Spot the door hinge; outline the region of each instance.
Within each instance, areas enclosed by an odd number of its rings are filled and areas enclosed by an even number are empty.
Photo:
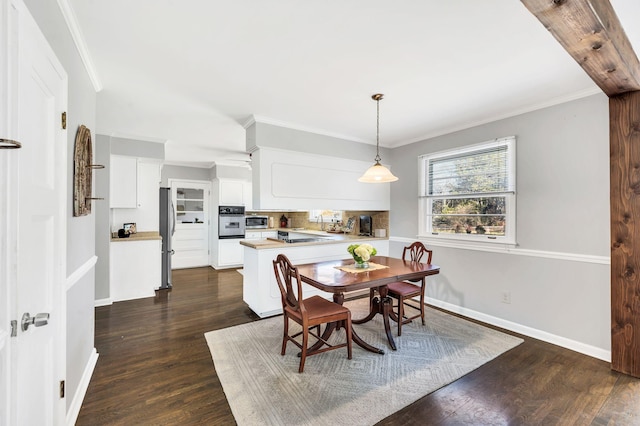
[[[62,129],[66,129],[67,127],[67,115],[66,111],[61,113],[61,123]]]
[[[65,380],[61,380],[60,383],[59,392],[60,398],[64,398],[65,396]]]

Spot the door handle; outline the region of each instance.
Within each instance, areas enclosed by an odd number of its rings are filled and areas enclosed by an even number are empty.
[[[40,327],[48,324],[48,320],[50,315],[49,313],[38,313],[32,318],[29,313],[24,313],[22,317],[21,325],[22,331],[27,331],[30,325],[34,325],[36,327]]]

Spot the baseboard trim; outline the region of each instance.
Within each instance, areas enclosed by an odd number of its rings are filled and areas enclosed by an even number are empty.
[[[94,307],[106,306],[111,305],[113,304],[113,300],[110,298],[106,298],[104,299],[96,299],[94,302]]]
[[[66,424],[70,426],[75,425],[78,416],[94,370],[99,356],[99,355],[94,347],[89,358],[77,389],[72,400],[66,415]]]
[[[426,297],[425,301],[429,304],[451,312],[495,326],[499,327],[530,337],[568,349],[611,363],[611,352],[597,347],[556,335],[520,324],[489,315],[476,311],[431,298]]]
[[[85,275],[96,265],[98,257],[94,255],[90,258],[82,265],[78,268],[70,275],[66,279],[66,292],[72,287]]]

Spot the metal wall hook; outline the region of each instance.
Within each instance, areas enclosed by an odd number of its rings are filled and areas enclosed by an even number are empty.
[[[22,147],[21,143],[17,141],[9,139],[4,139],[0,138],[0,149],[18,149]]]

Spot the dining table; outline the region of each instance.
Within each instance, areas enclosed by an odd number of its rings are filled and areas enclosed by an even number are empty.
[[[362,324],[372,320],[378,314],[382,315],[384,327],[389,345],[393,350],[397,349],[391,330],[390,320],[399,321],[398,317],[393,311],[392,299],[388,294],[388,284],[398,281],[418,279],[439,273],[440,269],[437,265],[429,264],[385,256],[372,256],[369,261],[369,268],[355,269],[353,259],[326,261],[296,265],[301,280],[305,283],[326,292],[333,293],[333,302],[343,305],[346,293],[369,288],[371,294],[369,314],[363,318],[351,320],[353,324]],[[384,354],[384,350],[373,346],[365,341],[352,328],[352,338],[354,342],[363,348],[375,353]],[[321,337],[326,341],[340,324],[330,322],[325,329]],[[315,344],[321,346],[322,340]],[[377,297],[371,289],[377,291]]]

